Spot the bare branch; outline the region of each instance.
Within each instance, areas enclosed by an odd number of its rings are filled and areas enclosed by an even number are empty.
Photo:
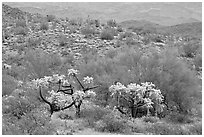
[[[73,74],[73,75],[76,79],[84,91],[85,88],[84,87],[77,77],[76,74]]]
[[[73,89],[62,89],[59,91],[57,92],[64,92],[62,93],[67,94],[72,95],[73,93]],[[70,92],[65,92],[67,91],[72,91]]]
[[[53,105],[43,97],[41,87],[40,85],[39,90],[41,99],[51,107]]]
[[[99,87],[99,85],[96,86],[83,89],[84,92],[95,88]]]
[[[71,107],[73,104],[74,106],[75,101],[74,100],[71,104],[65,107],[60,109],[60,110],[64,110]]]

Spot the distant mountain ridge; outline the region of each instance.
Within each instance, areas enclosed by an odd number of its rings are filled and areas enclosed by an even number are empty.
[[[154,30],[160,33],[166,33],[176,35],[189,36],[193,36],[201,38],[202,36],[202,22],[195,22],[185,23],[169,26],[165,26],[155,23],[145,20],[127,20],[120,23],[119,23],[122,27],[127,29],[130,28],[143,28],[147,29]],[[25,14],[30,14],[29,12],[25,12],[17,8],[13,8],[7,5],[3,4],[2,7],[3,20],[7,19],[8,18],[19,19],[23,19],[25,18]]]
[[[48,2],[44,3],[40,2],[33,3],[29,2],[20,2],[12,3],[10,2],[5,4],[13,7],[17,7],[22,10],[32,13],[36,13],[37,12],[42,15],[51,14],[64,18],[64,17],[75,18],[79,17],[83,18],[87,18],[88,14],[92,18],[100,19],[102,23],[110,19],[114,19],[118,22],[122,22],[128,20],[144,20],[161,25],[170,26],[183,23],[189,23],[193,22],[202,21],[202,2],[188,3],[184,2],[182,3],[174,2],[176,3],[170,2],[171,3],[165,2],[161,3],[161,2],[154,3],[150,2],[145,3],[137,2],[98,2],[83,2],[85,3],[77,2],[60,2],[58,3],[54,2],[50,3]]]
[[[171,26],[164,26],[144,20],[129,20],[127,21],[121,22],[120,25],[125,28],[128,29],[141,28],[146,29],[153,30],[159,33],[166,34],[178,35],[187,36],[200,37],[201,39],[202,35],[202,22],[198,22],[184,23]]]

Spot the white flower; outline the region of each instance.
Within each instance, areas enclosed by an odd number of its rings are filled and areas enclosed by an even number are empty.
[[[72,69],[68,69],[68,76],[75,74],[78,74],[78,70]]]
[[[86,91],[86,94],[89,96],[96,96],[96,93],[94,91],[90,90]]]
[[[52,81],[55,82],[59,82],[57,81],[61,80],[65,79],[65,75],[60,75],[57,74],[53,75]]]
[[[76,99],[80,99],[81,100],[85,97],[85,93],[83,91],[77,90],[77,92],[76,90],[72,96],[74,99],[75,100]]]
[[[68,85],[71,84],[67,81],[69,80],[63,80],[63,85]]]
[[[84,77],[83,81],[86,85],[87,84],[93,83],[93,78],[88,76],[86,77]]]
[[[155,104],[150,100],[152,99],[146,98],[142,99],[144,100],[146,107],[152,107],[152,104]]]

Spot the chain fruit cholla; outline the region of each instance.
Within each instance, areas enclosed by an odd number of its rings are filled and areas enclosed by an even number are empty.
[[[140,85],[135,83],[131,83],[126,86],[122,84],[119,82],[115,83],[117,84],[111,85],[109,88],[110,93],[111,91],[111,96],[115,99],[117,103],[116,105],[119,111],[123,112],[121,113],[127,113],[122,110],[122,107],[123,109],[125,105],[123,105],[128,103],[128,106],[125,107],[126,109],[130,109],[132,117],[137,117],[139,110],[140,109],[147,110],[147,113],[144,113],[145,116],[145,114],[149,115],[150,113],[149,109],[153,108],[155,115],[156,115],[162,111],[163,111],[163,103],[162,105],[163,100],[163,96],[160,90],[155,88],[155,86],[153,83],[149,82],[141,83]]]

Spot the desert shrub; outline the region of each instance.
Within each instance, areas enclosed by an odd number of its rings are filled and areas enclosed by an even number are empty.
[[[21,43],[21,44],[25,42],[25,37],[23,36],[18,36],[16,41],[17,43]]]
[[[176,57],[175,53],[171,48],[163,52],[161,62],[163,66],[163,70],[161,74],[161,79],[159,80],[159,84],[163,92],[166,96],[166,100],[168,104],[171,101],[175,102],[179,111],[182,112],[188,112],[186,111],[193,107],[191,101],[193,99],[198,97],[198,80],[195,75],[193,71],[190,70],[186,64],[177,58]]]
[[[67,37],[64,35],[60,35],[58,39],[59,45],[62,46],[66,46],[66,45],[68,41]]]
[[[146,133],[146,123],[140,118],[133,118],[135,119],[128,120],[127,123],[130,130],[134,133],[134,132],[137,133]]]
[[[7,63],[12,64],[21,65],[23,60],[23,55],[20,55],[18,51],[6,51],[4,55],[5,60],[6,58]]]
[[[17,35],[23,35],[23,36],[27,35],[28,31],[27,28],[25,28],[20,26],[16,28],[15,27],[15,31],[14,34]]]
[[[103,131],[117,133],[126,133],[127,131],[128,126],[125,119],[123,119],[119,116],[116,114],[112,112],[108,114],[104,116],[103,116],[101,121],[96,122],[96,129],[100,131]]]
[[[146,130],[149,134],[150,133],[157,135],[174,135],[183,134],[181,133],[182,131],[180,126],[179,128],[179,126],[166,123],[160,122],[162,123],[156,123],[150,124],[146,126]]]
[[[132,27],[128,29],[132,29],[132,31],[138,34],[140,34],[142,32],[143,28],[144,27]]]
[[[202,135],[202,123],[201,122],[197,122],[195,123],[190,125],[187,129],[188,132],[189,130],[189,134],[194,135]]]
[[[58,68],[62,65],[62,61],[60,55],[58,54],[49,54],[49,63],[48,61],[49,65],[49,68],[52,70],[58,70]]]
[[[122,40],[123,38],[127,38],[130,37],[130,38],[134,35],[130,32],[126,32],[124,33],[123,33],[119,35],[119,39]]]
[[[50,120],[51,120],[48,114],[47,112],[46,114],[46,110],[45,110],[40,107],[35,109],[33,109],[30,113],[26,113],[28,114],[22,116],[20,120],[15,121],[15,123],[6,122],[2,123],[4,124],[3,132],[4,130],[3,134],[7,135],[8,134],[13,134],[11,135],[19,134],[24,135],[22,134],[29,135],[47,135],[54,134],[52,133],[56,131],[50,122]],[[14,125],[16,126],[11,126]]]
[[[40,30],[48,30],[49,28],[48,23],[46,22],[41,22],[40,26]]]
[[[75,25],[73,26],[78,25],[78,23],[76,19],[70,19],[69,22],[70,25]]]
[[[144,116],[143,118],[142,116],[142,120],[145,122],[155,123],[159,121],[159,118],[157,117],[148,116]]]
[[[116,27],[117,25],[116,21],[112,19],[107,21],[107,25],[111,27]]]
[[[92,75],[96,79],[96,83],[102,86],[96,90],[98,96],[96,97],[101,104],[105,104],[110,103],[110,93],[107,92],[108,87],[115,81],[119,81],[125,85],[133,82],[136,83],[150,81],[156,85],[162,92],[165,97],[165,101],[169,106],[172,101],[176,104],[177,110],[181,112],[185,112],[193,107],[192,100],[198,97],[198,85],[197,78],[193,71],[190,70],[186,64],[176,57],[177,55],[176,51],[171,48],[165,50],[159,53],[154,48],[148,51],[146,51],[144,55],[139,49],[127,48],[119,51],[117,55],[111,59],[107,57],[96,57],[80,64],[79,67],[81,74],[86,75]]]
[[[75,26],[70,26],[68,27],[69,31],[69,34],[76,33],[77,27]]]
[[[196,70],[200,70],[200,69],[202,66],[202,55],[200,54],[196,54],[195,59],[194,57],[194,62],[196,69]]]
[[[45,76],[50,74],[51,72],[50,67],[49,69],[50,61],[49,54],[48,54],[41,50],[29,50],[26,52],[25,59],[27,62],[28,60],[27,65],[27,67],[30,71],[31,75],[32,75],[37,78]]]
[[[4,30],[2,32],[2,38],[3,42],[4,40],[9,38],[9,36],[10,36],[8,31]]]
[[[195,41],[192,41],[188,42],[189,43],[183,45],[183,50],[184,54],[186,57],[190,57],[191,58],[195,56],[197,51],[199,48],[199,43],[198,43]]]
[[[17,20],[16,23],[16,27],[26,27],[26,22],[23,20]]]
[[[98,27],[100,26],[100,21],[99,20],[95,20],[95,26]]]
[[[126,44],[129,45],[133,45],[137,44],[137,40],[136,42],[133,38],[128,37],[127,39],[126,37]]]
[[[47,15],[46,19],[47,17],[47,22],[53,22],[55,20],[55,16],[53,15]]]
[[[108,110],[104,108],[97,106],[96,106],[92,103],[86,103],[86,106],[84,106],[84,109],[82,108],[80,116],[81,118],[85,118],[87,122],[87,126],[89,126],[93,127],[97,121],[101,120],[102,117],[107,114],[110,113],[110,110]]]
[[[119,32],[123,32],[123,30],[122,26],[118,25],[120,26],[117,26],[117,31]]]
[[[177,123],[191,123],[194,121],[192,120],[191,119],[188,115],[184,114],[176,113],[177,112],[173,112],[169,114],[165,119],[170,122]]]
[[[3,115],[5,115],[6,117],[10,116],[8,117],[19,119],[27,113],[31,111],[33,107],[32,106],[29,101],[23,94],[24,91],[20,89],[18,89],[14,90],[11,94],[11,95],[4,97],[3,101],[2,101],[4,108],[2,110]]]
[[[106,52],[106,56],[110,58],[114,58],[117,54],[117,50],[115,49],[110,49]]]
[[[89,26],[87,26],[83,28],[82,29],[81,31],[84,36],[85,34],[85,37],[88,37],[95,34],[95,29]]]
[[[16,80],[11,76],[7,75],[2,75],[2,96],[9,95],[12,93],[12,92],[17,86]]]
[[[104,29],[101,33],[101,34],[100,38],[103,40],[113,40],[114,39],[114,35],[113,31],[112,31],[108,29]]]
[[[35,48],[41,44],[41,38],[29,38],[27,41],[26,46],[30,48]]]
[[[30,24],[29,22],[30,28],[33,32],[34,30],[35,32],[36,26],[32,21]]]
[[[69,64],[74,66],[75,63],[74,58],[74,54],[72,53],[70,53],[63,58],[65,58],[63,62],[63,64]]]

